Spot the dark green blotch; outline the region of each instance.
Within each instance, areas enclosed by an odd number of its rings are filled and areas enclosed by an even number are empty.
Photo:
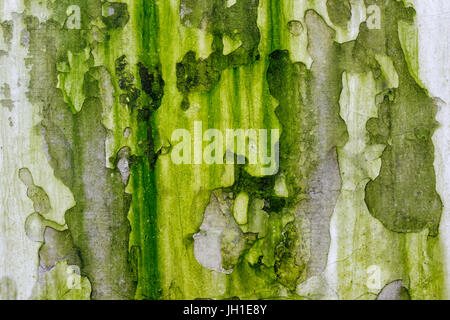
[[[128,64],[125,55],[124,55],[115,60],[115,68],[116,74],[118,77],[118,83],[121,90],[129,90],[133,87],[134,77],[132,73],[127,71],[126,68]]]
[[[409,72],[405,56],[399,39],[397,27],[399,20],[413,21],[415,13],[411,8],[405,8],[403,3],[392,1],[388,1],[379,4],[384,15],[383,31],[374,33],[362,26],[361,38],[358,44],[360,48],[360,56],[370,56],[376,53],[388,54],[392,59],[396,70],[399,76],[399,88],[386,90],[379,98],[378,118],[369,120],[366,127],[372,144],[385,144],[386,148],[381,157],[382,164],[379,176],[367,184],[365,199],[369,212],[391,231],[402,233],[414,233],[429,229],[429,235],[434,237],[438,234],[442,208],[442,202],[436,190],[436,176],[434,168],[434,148],[432,137],[437,126],[435,119],[437,108],[435,103]]]
[[[282,239],[276,247],[275,252],[275,263],[274,268],[278,278],[278,281],[289,289],[294,290],[297,284],[297,280],[299,279],[306,268],[306,264],[303,263],[297,264],[296,257],[294,253],[296,248],[299,246],[299,235],[298,231],[293,223],[288,223],[285,227],[282,234]]]
[[[3,38],[5,43],[9,46],[11,43],[13,36],[13,22],[7,20],[0,23],[0,27],[2,28],[3,34]]]
[[[134,83],[135,79],[133,73],[127,70],[128,64],[127,60],[125,55],[124,55],[115,60],[115,72],[118,79],[118,83],[119,87],[123,92],[119,97],[120,103],[124,106],[129,106],[132,110],[136,108],[140,105],[139,101],[138,101],[141,96],[141,90],[136,87]]]
[[[177,85],[178,90],[183,93],[183,101],[181,107],[184,111],[189,108],[189,100],[188,96],[190,92],[208,92],[216,86],[220,80],[221,72],[228,66],[228,58],[221,53],[222,49],[219,45],[215,47],[219,47],[217,51],[213,53],[206,59],[196,59],[196,52],[190,51],[184,56],[182,61],[176,65]]]
[[[327,7],[328,15],[331,21],[336,25],[345,28],[347,27],[347,25],[351,18],[351,5],[349,0],[327,0]]]
[[[231,192],[236,195],[243,192],[247,193],[251,198],[260,198],[267,199],[271,198],[273,194],[273,190],[275,183],[275,176],[254,177],[247,173],[244,165],[236,165],[235,172],[235,183],[232,187],[224,190]]]
[[[182,21],[185,25],[200,28],[206,26],[206,30],[214,36],[212,47],[213,52],[207,59],[196,59],[196,53],[192,51],[188,52],[176,66],[177,80],[177,88],[184,96],[181,109],[186,111],[189,107],[189,92],[208,92],[216,86],[220,79],[221,72],[227,68],[241,66],[259,60],[258,47],[261,38],[257,23],[257,11],[259,0],[240,0],[234,5],[228,8],[224,0],[202,1],[182,0],[180,7],[180,13],[182,17]],[[239,39],[243,44],[234,51],[227,55],[223,55],[223,39],[225,35],[235,40]]]
[[[206,30],[212,34],[221,36],[225,34],[234,39],[240,39],[242,42],[243,51],[251,51],[256,50],[260,40],[260,33],[257,24],[257,13],[259,0],[238,0],[235,5],[228,7],[225,0],[182,0],[180,6],[181,19],[184,24],[191,27],[202,28],[206,26]]]
[[[298,239],[299,234],[294,223],[286,223],[285,221],[291,216],[289,207],[294,198],[283,199],[275,196],[273,193],[275,181],[275,176],[259,177],[252,177],[245,170],[245,165],[238,165],[235,171],[235,184],[231,187],[223,190],[230,193],[237,194],[243,192],[247,193],[252,201],[256,199],[264,199],[264,207],[261,209],[252,208],[253,204],[250,205],[248,231],[251,232],[245,236],[250,236],[248,246],[260,246],[262,255],[258,258],[259,262],[251,267],[256,273],[261,268],[267,268],[265,271],[271,273],[271,277],[276,278],[279,283],[291,290],[294,289],[306,265],[299,255],[300,242]],[[247,262],[241,261],[241,266]],[[255,242],[255,235],[259,240]],[[232,261],[235,265],[237,261]]]
[[[103,9],[102,20],[106,26],[110,29],[120,29],[124,27],[128,22],[130,18],[128,10],[128,5],[125,3],[112,2],[108,2],[103,5]]]
[[[154,110],[158,108],[161,104],[164,93],[165,82],[162,77],[161,66],[157,65],[150,69],[145,66],[141,61],[138,64],[139,71],[139,75],[141,80],[141,85],[142,89],[151,99],[151,106]]]
[[[184,93],[192,91],[196,91],[205,92],[210,90],[219,81],[220,77],[221,68],[212,63],[211,59],[196,59],[196,53],[190,50],[183,58],[182,62],[178,63],[176,67],[177,80],[177,86],[180,91]]]
[[[317,162],[314,156],[314,149],[318,139],[311,133],[315,128],[316,118],[315,120],[314,108],[306,104],[309,85],[312,75],[303,63],[295,63],[291,62],[289,52],[284,50],[276,50],[269,55],[269,66],[267,72],[267,79],[271,95],[279,101],[279,105],[275,112],[283,128],[280,139],[280,166],[281,170],[285,175],[291,198],[295,198],[306,192],[308,181],[313,170],[317,166]],[[297,165],[301,162],[302,166]]]

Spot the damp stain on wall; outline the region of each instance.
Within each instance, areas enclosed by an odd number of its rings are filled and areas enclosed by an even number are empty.
[[[79,299],[439,299],[445,296],[444,258],[440,232],[443,204],[436,186],[434,137],[438,105],[420,79],[418,49],[419,43],[414,6],[404,1],[334,0],[184,0],[166,1],[146,0],[96,1],[69,0],[36,2],[0,0],[5,10],[0,15],[0,112],[2,121],[0,134],[2,186],[0,225],[6,230],[0,238],[2,254],[21,247],[20,261],[27,261],[19,272],[13,257],[0,260],[0,298]],[[268,155],[279,151],[278,169],[267,176],[264,165],[249,163],[250,150],[222,150],[245,159],[244,164],[174,164],[170,155],[178,141],[173,141],[172,132],[180,128],[192,132],[200,120],[205,129],[281,130],[280,137],[269,143]],[[21,217],[11,223],[13,213]]]

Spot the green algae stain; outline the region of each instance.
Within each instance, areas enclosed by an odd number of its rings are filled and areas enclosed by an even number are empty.
[[[199,28],[204,28],[215,37],[212,44],[213,53],[206,59],[196,59],[196,53],[192,51],[187,52],[181,62],[177,64],[177,87],[184,97],[181,108],[186,111],[189,107],[189,92],[208,92],[218,84],[222,72],[227,68],[247,64],[258,58],[257,49],[260,39],[260,34],[257,25],[257,0],[243,0],[228,8],[223,1],[206,2],[203,6],[191,1],[182,1],[181,10],[182,22],[186,25],[191,26],[195,25]],[[224,43],[227,38],[242,44],[228,54],[224,54]]]
[[[105,30],[100,21],[102,5],[100,1],[76,1],[69,3],[63,0],[49,5],[53,19],[40,23],[35,17],[26,16],[28,31],[31,73],[29,96],[30,102],[40,109],[42,116],[42,134],[47,144],[49,161],[55,172],[55,176],[70,188],[77,204],[66,213],[67,224],[72,237],[74,246],[83,262],[82,273],[87,275],[92,285],[92,298],[132,298],[136,289],[128,261],[128,244],[130,227],[126,216],[130,206],[130,197],[125,193],[124,176],[126,168],[107,169],[105,144],[108,134],[103,122],[106,111],[113,107],[108,94],[111,78],[107,70],[100,67],[93,67],[94,59],[99,60],[98,47],[111,40],[112,33],[118,33],[128,21],[126,4],[112,5],[113,9],[107,11],[108,18],[104,22],[111,31]],[[42,264],[47,267],[60,260],[76,261],[69,242],[65,241],[62,233],[51,237],[49,232],[48,243],[41,250]],[[70,4],[80,7],[81,18],[80,29],[67,24],[67,9]],[[46,291],[58,285],[59,271],[52,271],[42,279]],[[104,30],[99,33],[99,28],[90,23],[98,24]],[[89,283],[88,298],[91,292]]]
[[[274,187],[275,181],[274,177],[262,178],[255,178],[250,176],[243,170],[237,170],[235,185],[229,191],[233,194],[247,194],[251,202],[248,209],[248,221],[239,227],[246,232],[245,236],[252,238],[252,235],[256,235],[258,240],[257,243],[253,240],[250,244],[248,252],[245,252],[241,255],[247,260],[241,263],[249,263],[256,269],[261,266],[265,267],[267,272],[273,272],[272,277],[284,286],[292,290],[296,287],[297,281],[303,273],[306,264],[303,258],[298,251],[303,243],[298,238],[299,234],[296,227],[293,223],[294,217],[289,209],[285,209],[287,201],[274,195]],[[234,202],[239,201],[239,195]]]
[[[123,61],[116,60],[116,72],[123,83],[133,79],[137,79],[133,86],[121,84],[122,90],[128,91],[128,99],[127,103],[133,111],[133,115],[137,121],[134,133],[138,142],[138,152],[132,157],[130,169],[131,173],[129,187],[132,197],[131,207],[128,215],[131,225],[132,232],[130,236],[129,246],[130,250],[130,262],[133,266],[137,282],[137,286],[135,294],[135,299],[161,299],[159,264],[158,255],[158,220],[155,164],[161,151],[155,145],[155,126],[154,113],[160,108],[164,94],[165,84],[163,77],[157,48],[159,15],[155,1],[136,1],[134,11],[137,16],[132,16],[142,28],[137,39],[139,61],[136,66],[136,77],[127,71]],[[139,92],[140,99],[133,102],[133,92]]]
[[[88,72],[90,65],[89,60],[90,56],[88,52],[86,51],[74,56],[69,50],[68,55],[68,63],[63,61],[59,63],[58,68],[59,73],[58,80],[58,87],[61,88],[64,95],[65,102],[69,104],[73,113],[79,112],[81,110],[85,97],[83,93],[84,74]]]
[[[296,287],[300,277],[305,274],[306,264],[304,260],[298,258],[296,251],[304,240],[300,235],[294,223],[289,223],[284,227],[281,240],[275,248],[275,261],[274,268],[277,275],[278,281],[293,291]]]
[[[426,89],[419,78],[419,66],[418,43],[418,31],[417,26],[411,23],[404,21],[399,21],[398,26],[398,33],[400,42],[403,50],[410,75],[414,78],[417,84],[426,90]]]
[[[2,32],[4,43],[6,43],[10,48],[13,35],[13,22],[11,21],[7,21],[7,20],[0,23],[0,29]]]
[[[346,28],[348,23],[351,18],[351,5],[349,0],[327,0],[327,9],[328,15],[332,23],[343,28]]]
[[[403,51],[404,35],[409,29],[397,29],[397,24],[404,25],[404,21],[411,21],[415,15],[411,8],[405,9],[400,3],[391,3],[383,7],[386,16],[385,35],[388,40],[386,50],[392,59],[399,76],[399,87],[393,89],[380,105],[379,110],[378,120],[371,120],[368,124],[368,129],[373,141],[387,145],[382,157],[382,165],[379,177],[367,185],[366,194],[366,202],[371,213],[377,218],[389,229],[396,232],[419,232],[428,227],[431,236],[437,235],[442,211],[442,204],[436,189],[435,173],[433,165],[434,159],[434,147],[431,139],[437,124],[435,120],[436,106],[425,90],[420,87],[416,80],[416,72],[412,72],[413,63],[417,58],[417,49],[412,53]]]
[[[130,18],[128,10],[128,6],[126,3],[114,2],[105,2],[102,6],[102,20],[108,29],[122,29],[128,22]]]
[[[135,298],[140,299],[156,299],[160,298],[158,263],[158,256],[157,241],[158,233],[156,209],[157,208],[156,193],[153,189],[148,189],[149,185],[155,184],[155,175],[153,169],[149,167],[149,163],[142,157],[136,159],[131,168],[131,178],[130,185],[132,186],[134,195],[130,210],[129,218],[131,222],[132,231],[129,244],[131,253],[130,257],[137,279],[137,289],[135,294]]]
[[[345,72],[358,74],[371,72],[375,82],[375,91],[370,92],[357,103],[344,102],[349,92],[342,91],[341,112],[346,119],[349,131],[362,130],[360,122],[351,118],[364,115],[360,108],[370,101],[376,102],[377,111],[372,105],[364,130],[357,134],[352,133],[351,143],[339,153],[340,170],[344,180],[340,198],[333,217],[333,229],[338,230],[335,236],[338,241],[332,249],[337,255],[337,268],[330,262],[329,268],[338,280],[338,293],[342,299],[369,298],[374,300],[386,284],[401,278],[412,299],[440,297],[442,292],[442,252],[437,240],[428,236],[437,234],[442,206],[435,189],[435,175],[433,165],[433,146],[430,140],[436,125],[434,119],[436,110],[434,104],[410,73],[398,32],[398,22],[411,21],[414,14],[412,8],[405,8],[400,2],[388,1],[381,4],[382,29],[369,29],[368,24],[361,24],[357,40],[341,45],[343,55],[340,61]],[[364,160],[351,159],[358,155],[354,153],[365,145]],[[350,97],[365,93],[353,84]],[[373,274],[377,274],[379,283],[375,285]],[[372,5],[376,1],[366,1],[366,5]],[[358,113],[350,117],[352,109]]]
[[[316,125],[315,115],[313,110],[307,108],[306,104],[308,84],[311,80],[311,72],[301,63],[292,63],[289,58],[289,53],[286,51],[274,51],[270,56],[270,63],[267,76],[271,93],[280,103],[276,111],[278,117],[283,127],[283,132],[281,136],[280,149],[280,166],[285,173],[289,191],[294,196],[301,197],[302,193],[305,194],[310,173],[317,166],[317,161],[314,156],[315,145],[316,143],[314,135],[310,133],[315,129]],[[298,164],[301,164],[301,170],[298,170]],[[296,155],[296,159],[291,156]]]
[[[224,1],[186,0],[171,2],[138,0],[129,2],[73,1],[62,0],[50,3],[52,20],[42,24],[33,16],[26,17],[30,39],[30,63],[32,67],[29,98],[42,111],[41,133],[47,144],[49,160],[55,175],[71,189],[78,204],[66,213],[68,231],[49,224],[41,216],[33,215],[42,224],[37,240],[46,239],[40,251],[40,265],[47,270],[36,289],[35,297],[45,299],[83,299],[94,298],[135,298],[140,299],[181,298],[299,298],[296,289],[324,271],[330,242],[329,223],[333,211],[362,212],[361,222],[354,227],[364,229],[380,220],[388,230],[408,235],[389,234],[400,254],[393,259],[401,265],[395,275],[406,279],[409,273],[436,275],[431,284],[413,277],[405,284],[411,297],[439,293],[439,247],[415,234],[429,228],[431,235],[437,235],[442,206],[435,189],[432,136],[435,128],[435,105],[418,81],[417,38],[409,33],[413,12],[397,2],[388,1],[380,5],[385,17],[382,30],[370,30],[363,23],[357,40],[339,44],[335,41],[336,33],[315,10],[305,12],[304,23],[296,20],[283,24],[289,1],[239,0],[231,6]],[[209,126],[254,126],[283,128],[280,140],[280,173],[261,178],[246,166],[220,170],[215,167],[177,168],[167,164],[167,154],[171,147],[166,131],[188,124],[193,119],[207,121]],[[194,236],[211,205],[211,193],[218,194],[217,188],[232,197],[226,201],[229,214],[225,222],[233,227],[222,235],[220,246],[221,266],[226,274],[206,269],[194,255]],[[356,78],[362,82],[365,102],[378,100],[378,113],[349,110],[347,86]],[[346,30],[350,23],[353,1],[328,1],[322,3],[334,25]],[[311,67],[290,61],[298,53],[281,50],[288,36],[307,36],[302,43],[314,61]],[[19,175],[28,188],[37,214],[45,215],[50,205],[40,187],[35,186],[24,168]],[[354,275],[341,262],[339,266],[340,292],[346,299],[354,293],[350,279]],[[80,30],[67,28],[67,8],[70,4],[81,7]],[[367,248],[369,253],[350,257],[353,264],[367,265],[384,248]],[[193,28],[206,34],[200,44],[187,36],[182,45],[170,42],[180,33],[194,35]],[[426,259],[419,251],[436,254],[436,261],[428,258],[425,272],[416,260]],[[357,272],[354,286],[360,291],[364,276]],[[82,260],[82,277],[68,265],[81,265]],[[8,25],[2,25],[4,37],[8,37]],[[233,201],[239,212],[232,216]],[[364,200],[374,219],[365,211]],[[66,281],[69,275],[76,285]],[[373,290],[366,295],[376,297]]]
[[[223,298],[236,296],[249,297],[264,297],[268,295],[278,295],[278,285],[274,280],[275,276],[272,269],[262,266],[267,274],[272,272],[272,276],[265,279],[259,269],[252,269],[244,259],[239,259],[231,275],[216,274],[198,264],[193,253],[193,234],[197,233],[207,203],[212,190],[233,184],[233,170],[212,166],[174,167],[166,154],[161,154],[156,164],[158,193],[167,195],[158,199],[158,225],[160,229],[158,242],[159,248],[160,273],[162,297],[194,298],[205,297]],[[211,128],[232,128],[241,126],[245,128],[255,126],[259,128],[277,126],[271,102],[263,76],[266,62],[256,58],[234,68],[228,66],[221,71],[219,81],[211,86],[208,81],[202,81],[202,86],[192,87],[189,93],[189,107],[184,111],[179,107],[184,95],[176,86],[178,82],[187,83],[184,79],[191,79],[190,75],[177,80],[177,66],[189,51],[208,52],[205,48],[198,50],[197,46],[208,45],[210,36],[206,34],[200,43],[195,41],[197,32],[179,25],[178,19],[179,9],[172,4],[159,4],[159,12],[174,24],[160,24],[161,32],[177,34],[179,29],[194,36],[185,38],[181,45],[175,45],[164,38],[160,39],[160,47],[165,54],[161,56],[162,71],[166,85],[162,106],[157,112],[158,138],[161,142],[169,138],[174,128],[189,127],[193,120],[202,120]],[[206,63],[202,63],[201,59],[206,60],[215,54],[223,56],[223,39],[218,36],[212,39],[212,53],[206,56],[193,55],[193,70],[200,64],[202,69]],[[257,290],[249,290],[249,285],[242,280],[246,278],[256,286]],[[181,277],[180,274],[189,274],[191,277]],[[232,253],[229,260],[234,263],[234,257]],[[177,263],[173,264],[166,261],[174,261],[176,256]]]

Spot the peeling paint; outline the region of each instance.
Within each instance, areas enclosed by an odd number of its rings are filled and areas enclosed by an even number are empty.
[[[0,299],[277,299],[441,299],[448,296],[448,219],[446,159],[448,70],[448,38],[438,39],[434,27],[447,36],[443,0],[427,8],[417,1],[335,0],[190,0],[50,1],[2,0],[0,16],[0,195]],[[279,164],[271,176],[262,164],[174,164],[170,158],[176,142],[171,139],[174,129],[193,130],[198,122],[221,131],[229,128],[278,130],[282,134],[268,141],[270,155],[279,150]],[[244,158],[248,153],[223,149],[223,155]]]

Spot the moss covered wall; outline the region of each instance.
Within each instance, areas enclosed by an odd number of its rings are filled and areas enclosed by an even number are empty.
[[[108,3],[97,0],[0,0],[0,260],[0,298],[39,299],[271,299],[442,299],[447,297],[447,253],[446,192],[439,173],[446,170],[446,161],[442,156],[445,132],[435,131],[448,120],[438,114],[439,96],[445,87],[429,89],[434,77],[423,73],[426,18],[417,29],[423,7],[405,1],[347,0],[126,0]],[[193,136],[213,128],[225,133],[227,129],[257,130],[245,138],[250,147],[230,150],[215,136],[215,144],[190,142],[193,164],[174,164],[173,154],[181,150],[172,132],[183,128]],[[262,138],[260,129],[269,130],[267,155],[258,147],[257,158],[280,155],[275,167],[251,162],[253,149]],[[207,164],[197,152],[208,145],[220,161]],[[448,62],[448,50],[438,58]],[[433,6],[437,13],[444,4]]]

